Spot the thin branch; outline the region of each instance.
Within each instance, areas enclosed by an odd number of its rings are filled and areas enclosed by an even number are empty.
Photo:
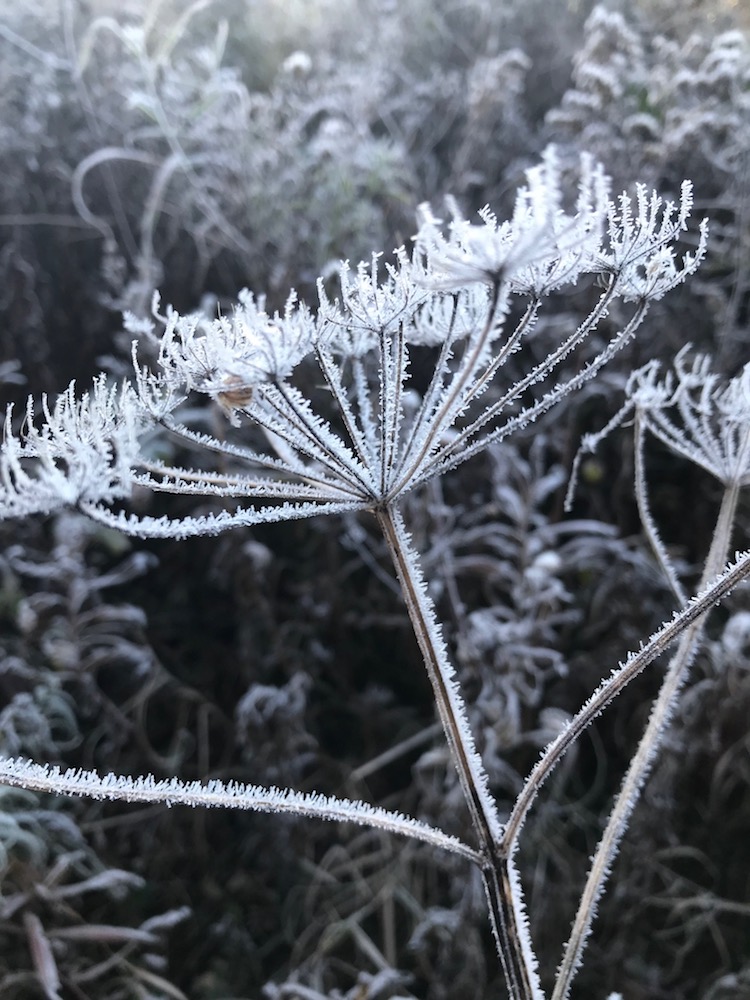
[[[346,489],[339,480],[327,476],[319,470],[310,469],[305,463],[295,456],[287,456],[283,459],[264,454],[231,442],[219,440],[211,436],[176,423],[164,416],[159,422],[167,430],[181,440],[218,454],[240,459],[252,465],[284,473],[297,478],[309,484],[340,489]],[[352,495],[359,496],[359,491],[352,491]]]
[[[485,410],[459,433],[436,457],[436,461],[441,459],[445,454],[457,450],[483,427],[497,416],[530,388],[544,379],[594,330],[605,315],[615,295],[615,283],[611,282],[588,317],[554,351],[550,353],[525,376],[514,383],[503,396]]]
[[[557,738],[546,748],[532,771],[515,803],[503,832],[502,846],[506,853],[513,850],[525,818],[541,787],[559,761],[593,720],[616,698],[633,678],[637,676],[678,638],[690,624],[704,615],[731,591],[750,576],[750,550],[736,554],[735,561],[671,619],[658,630],[640,651],[631,655],[592,695]]]
[[[441,474],[456,467],[487,448],[489,444],[502,440],[517,430],[521,430],[547,412],[566,395],[578,389],[597,374],[632,337],[644,318],[648,308],[648,301],[642,301],[624,329],[615,336],[598,356],[584,366],[566,382],[558,383],[540,399],[511,418],[504,424],[488,432],[482,437],[470,443],[464,443],[495,415],[502,400],[490,407],[476,420],[448,443],[434,458],[435,463],[422,478]],[[549,371],[541,372],[542,364],[534,371],[541,371],[537,378],[543,378]],[[513,395],[518,397],[514,388]]]
[[[376,456],[372,453],[366,433],[359,425],[342,380],[341,372],[324,346],[319,343],[315,347],[318,364],[337,405],[356,455],[363,466],[368,467],[375,464]]]
[[[176,519],[146,516],[142,517],[122,511],[115,512],[96,503],[86,502],[79,503],[79,509],[91,519],[129,535],[144,538],[182,538],[212,535],[234,528],[303,518],[324,513],[337,514],[363,509],[362,501],[340,502],[327,502],[288,503],[258,508],[239,508],[233,512],[226,510],[201,516]]]
[[[671,559],[663,543],[650,511],[644,461],[644,447],[645,431],[648,423],[640,409],[636,406],[634,426],[635,444],[634,448],[635,480],[635,494],[641,523],[658,562],[661,567],[680,606],[687,604],[687,595],[680,582]]]
[[[240,475],[224,475],[165,466],[154,463],[143,463],[144,473],[133,473],[132,482],[157,492],[166,492],[219,497],[281,499],[291,501],[318,500],[327,501],[347,500],[357,496],[344,488],[333,485],[323,488],[305,483],[299,483],[294,480],[278,480],[248,477]]]
[[[478,853],[458,839],[413,818],[359,801],[342,799],[318,793],[302,793],[291,790],[233,782],[223,783],[217,780],[183,782],[176,778],[157,780],[152,776],[133,778],[110,773],[102,777],[95,772],[71,768],[65,770],[14,758],[0,758],[0,783],[39,792],[132,802],[242,809],[254,811],[302,815],[337,822],[351,822],[418,840],[459,855],[477,864],[482,864]]]
[[[455,410],[460,404],[467,386],[471,383],[486,346],[488,338],[495,324],[496,314],[500,305],[502,285],[497,279],[493,285],[491,298],[488,308],[487,319],[483,327],[469,342],[457,370],[442,397],[439,408],[429,416],[427,432],[421,442],[417,455],[399,472],[399,476],[391,491],[395,497],[413,477],[433,448],[448,428],[455,416]]]
[[[603,891],[630,817],[653,765],[657,752],[675,711],[679,694],[687,678],[690,667],[699,648],[706,619],[705,614],[691,623],[682,635],[678,648],[670,663],[657,698],[653,705],[647,726],[631,761],[595,854],[558,973],[552,1000],[564,1000],[568,997],[572,981],[578,969],[596,912],[597,903]],[[717,568],[726,561],[740,491],[736,483],[730,483],[725,491],[701,582],[703,586],[716,575]]]

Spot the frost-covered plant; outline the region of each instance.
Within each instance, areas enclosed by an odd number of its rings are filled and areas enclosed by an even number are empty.
[[[160,284],[163,265],[187,236],[194,247],[194,281],[203,286],[208,270],[218,261],[250,284],[273,292],[288,285],[292,273],[310,287],[341,244],[352,243],[360,253],[386,237],[385,218],[390,210],[398,217],[409,199],[410,177],[404,146],[383,133],[376,135],[378,96],[383,86],[376,73],[353,74],[349,57],[299,51],[278,58],[270,79],[257,88],[249,87],[238,65],[227,65],[227,48],[231,43],[228,20],[208,24],[203,16],[207,3],[189,4],[175,25],[166,31],[161,3],[144,8],[141,20],[99,16],[86,27],[77,46],[80,85],[96,95],[103,87],[114,49],[123,67],[110,85],[109,101],[117,100],[128,127],[116,144],[94,150],[78,164],[72,183],[81,215],[104,233],[131,276],[120,303],[141,313],[147,311],[153,289]],[[145,192],[144,208],[138,220],[126,217],[111,196],[109,205],[101,205],[102,172],[125,169]],[[256,8],[247,13],[249,32],[256,35],[260,22],[269,36],[274,30]]]
[[[68,160],[86,154],[85,123],[73,107],[76,97],[70,62],[66,56],[63,5],[49,2],[29,3],[23,1],[0,16],[0,280],[4,289],[0,302],[3,317],[2,360],[20,359],[39,387],[59,356],[43,326],[56,288],[63,282],[75,298],[79,282],[71,273],[73,260],[82,264],[91,245],[86,238],[88,226],[81,222],[71,202]],[[85,340],[83,327],[77,331],[77,347]],[[65,151],[60,148],[60,137],[64,134]],[[90,293],[82,292],[85,301],[90,301]]]
[[[0,796],[0,874],[3,886],[3,899],[0,911],[0,988],[10,1000],[38,994],[53,1000],[69,995],[117,1000],[155,990],[161,995],[184,999],[184,994],[164,977],[164,935],[188,916],[187,908],[163,913],[142,922],[140,926],[128,926],[119,910],[130,895],[144,887],[144,881],[138,874],[105,866],[87,842],[75,820],[43,802],[40,796],[17,789],[4,788]]]
[[[0,32],[4,68],[0,118],[5,173],[0,184],[0,234],[14,245],[5,266],[22,288],[23,321],[41,327],[48,299],[45,275],[57,275],[62,261],[47,262],[41,234],[82,245],[87,273],[100,265],[100,301],[146,312],[153,288],[179,282],[233,296],[242,283],[276,297],[294,281],[304,297],[314,295],[314,280],[337,260],[343,245],[357,258],[405,237],[417,202],[452,190],[475,193],[477,206],[508,187],[503,168],[521,155],[534,155],[541,146],[523,112],[527,4],[414,0],[362,10],[359,3],[316,0],[283,8],[267,1],[249,6],[235,0],[193,0],[175,14],[164,0],[88,9],[72,2],[34,4],[24,0],[6,13]]]
[[[642,175],[650,180],[673,176],[674,164],[688,162],[698,173],[693,179],[696,187],[725,185],[730,174],[743,166],[745,144],[747,91],[750,52],[746,35],[740,30],[704,35],[692,34],[685,42],[658,33],[652,34],[613,11],[597,5],[586,23],[583,43],[574,60],[573,86],[565,93],[559,106],[548,113],[547,122],[557,136],[569,138],[579,147],[592,149],[616,171],[618,182]]]
[[[628,382],[626,403],[601,433],[587,437],[581,448],[588,451],[632,414],[635,431],[636,492],[642,523],[679,605],[685,606],[688,599],[649,509],[643,448],[649,434],[676,454],[704,469],[723,485],[723,495],[709,551],[705,561],[699,589],[704,590],[721,571],[729,555],[740,491],[750,483],[750,365],[746,365],[739,375],[726,382],[711,370],[711,358],[698,355],[690,361],[686,347],[675,360],[674,371],[661,380],[657,361],[635,371]],[[676,709],[677,700],[702,641],[705,619],[697,619],[688,625],[670,662],[644,734],[632,759],[596,853],[558,975],[553,1000],[564,1000],[578,966],[600,895],[627,824],[668,725]]]
[[[750,673],[748,669],[747,590],[742,587],[712,617],[702,647],[691,670],[643,795],[644,802],[635,810],[612,877],[617,886],[617,901],[604,899],[586,965],[590,970],[597,959],[621,967],[626,953],[643,955],[667,993],[678,991],[677,982],[694,981],[700,996],[743,996],[744,943],[747,933],[746,883],[743,878],[743,854],[750,783],[746,765],[748,741],[747,719],[750,708]],[[609,909],[625,920],[616,941],[602,934],[597,957],[596,938],[605,927]],[[634,981],[621,978],[624,996],[636,991]],[[709,969],[705,959],[717,949],[715,966]]]
[[[573,84],[546,119],[550,137],[575,153],[583,147],[603,162],[619,186],[638,178],[665,190],[674,190],[686,171],[694,183],[696,203],[712,213],[715,223],[703,280],[691,284],[691,296],[706,296],[701,309],[704,325],[714,324],[713,342],[720,345],[722,363],[727,365],[743,338],[743,314],[750,284],[750,231],[747,208],[750,197],[750,40],[744,30],[707,31],[703,20],[684,39],[665,32],[657,17],[652,27],[645,13],[638,23],[599,4],[587,21],[582,45],[574,60]]]
[[[325,513],[373,514],[395,567],[474,831],[474,846],[418,820],[360,802],[259,786],[106,776],[6,759],[2,769],[3,781],[40,789],[133,801],[220,805],[346,820],[425,841],[474,862],[481,873],[497,949],[513,1000],[530,1000],[542,995],[513,856],[521,826],[542,782],[572,742],[629,681],[682,632],[691,643],[705,611],[747,573],[750,557],[743,556],[713,584],[724,558],[712,557],[702,592],[608,679],[550,745],[520,792],[506,824],[501,822],[467,717],[466,708],[403,515],[404,497],[548,414],[560,400],[589,381],[632,337],[653,303],[694,272],[705,252],[707,229],[701,222],[695,252],[676,257],[676,244],[687,227],[692,201],[690,183],[683,183],[679,203],[666,202],[642,188],[610,200],[606,175],[588,158],[581,159],[578,195],[572,208],[565,204],[555,152],[550,149],[518,195],[511,218],[501,223],[487,208],[476,225],[457,215],[446,232],[427,210],[410,254],[400,248],[392,262],[341,268],[339,297],[332,301],[321,283],[317,315],[290,295],[284,312],[269,314],[263,301],[245,293],[233,314],[216,318],[154,311],[164,330],[130,315],[128,328],[159,344],[156,370],[144,367],[134,346],[134,379],[114,388],[101,376],[79,400],[73,386],[53,404],[43,399],[40,425],[29,402],[23,429],[17,434],[9,410],[0,462],[0,516],[16,517],[74,507],[95,521],[142,538],[181,538]],[[600,292],[587,315],[514,379],[502,384],[511,357],[526,348],[545,302],[591,277],[598,279]],[[241,502],[236,508],[183,516],[159,516],[122,509],[135,490]],[[602,336],[602,321],[617,301],[623,324],[571,373],[566,359],[593,335]],[[167,464],[159,455],[159,436],[166,434],[204,457],[192,467]],[[195,393],[214,401],[229,420],[220,433],[207,432],[203,414],[190,405]],[[432,358],[426,380],[412,382],[409,364],[416,351]],[[318,369],[317,386],[300,377],[314,359]],[[558,990],[567,991],[568,975],[560,975]],[[205,466],[211,454],[221,459],[215,468]]]
[[[0,666],[4,703],[0,716],[0,744],[2,755],[61,761],[108,762],[125,770],[132,766],[134,748],[148,741],[139,724],[139,710],[165,682],[164,673],[143,638],[144,615],[135,607],[107,602],[107,591],[143,573],[153,561],[144,552],[120,559],[103,573],[86,565],[85,553],[99,529],[76,513],[67,512],[56,519],[53,545],[46,547],[33,530],[9,541],[6,523],[0,567],[3,632]],[[88,803],[67,812],[37,794],[3,794],[0,870],[3,898],[0,919],[3,959],[0,968],[2,994],[16,998],[42,986],[46,996],[60,996],[59,990],[114,999],[141,989],[146,982],[177,997],[179,991],[166,978],[165,932],[188,916],[188,908],[132,916],[148,881],[139,873],[114,868],[108,859],[109,839],[99,828],[102,807]],[[121,548],[122,539],[110,538],[109,544]],[[99,532],[100,552],[108,548]]]
[[[72,1],[38,3],[22,0],[0,18],[0,146],[0,273],[3,279],[4,357],[20,356],[40,388],[54,384],[50,369],[83,372],[102,349],[102,333],[113,326],[112,306],[147,312],[154,288],[165,282],[234,296],[242,283],[277,295],[294,280],[311,297],[316,277],[349,245],[358,256],[394,241],[393,231],[407,232],[417,202],[406,147],[383,127],[378,107],[385,85],[376,72],[356,73],[369,65],[325,34],[326,1],[309,5],[291,33],[301,45],[313,5],[318,28],[306,40],[317,46],[314,60],[304,52],[290,53],[283,20],[265,5],[197,1],[183,5],[175,18],[168,3],[137,2],[91,10]],[[66,329],[55,293],[62,285],[72,291],[63,308],[73,330]],[[56,336],[48,337],[46,320],[54,309]],[[274,21],[283,38],[274,38]]]

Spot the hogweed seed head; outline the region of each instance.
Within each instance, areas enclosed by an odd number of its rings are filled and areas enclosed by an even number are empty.
[[[549,148],[518,194],[511,218],[502,222],[487,208],[480,213],[480,224],[470,224],[457,213],[447,231],[426,211],[410,252],[400,247],[388,263],[377,254],[355,269],[341,266],[339,297],[331,300],[322,285],[317,315],[291,293],[283,311],[269,316],[263,299],[244,291],[231,315],[182,314],[153,302],[153,322],[126,316],[126,327],[159,347],[156,365],[144,368],[134,352],[134,382],[112,391],[101,377],[78,403],[71,387],[51,409],[45,401],[41,426],[35,426],[30,405],[26,429],[17,435],[8,416],[0,465],[0,516],[18,516],[75,504],[98,520],[134,534],[174,537],[222,531],[232,526],[346,510],[380,510],[407,492],[467,460],[486,446],[531,423],[590,378],[627,342],[643,319],[648,305],[694,271],[705,251],[706,227],[701,223],[697,249],[677,264],[674,246],[686,227],[692,204],[691,186],[684,183],[679,203],[666,202],[638,186],[634,202],[627,194],[610,201],[606,174],[588,156],[581,159],[577,199],[568,209],[555,148]],[[544,299],[587,276],[606,275],[605,289],[589,315],[514,383],[498,385],[504,366],[533,330]],[[238,499],[237,510],[172,521],[112,513],[110,505],[125,498],[135,484],[153,490]],[[165,466],[140,453],[139,438],[160,425],[189,443],[224,455],[236,470],[221,473]],[[582,370],[560,377],[563,361],[594,332],[616,298],[637,303],[628,322]],[[193,392],[213,399],[236,429],[245,421],[246,443],[208,434],[189,425],[197,411],[182,406]],[[410,356],[414,346],[430,348],[435,368],[418,393],[410,378]],[[300,365],[315,356],[328,394],[305,389]]]

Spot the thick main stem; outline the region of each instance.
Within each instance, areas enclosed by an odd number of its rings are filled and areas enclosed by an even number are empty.
[[[644,783],[649,773],[665,730],[672,718],[679,694],[686,680],[689,668],[699,646],[706,619],[703,615],[687,627],[669,664],[661,689],[653,706],[646,729],[630,764],[595,855],[558,973],[552,1000],[565,1000],[578,967],[594,918],[597,903],[604,889],[611,866]],[[719,573],[727,558],[740,486],[735,482],[726,487],[700,585],[700,591]]]
[[[522,903],[520,885],[509,854],[501,850],[502,830],[488,785],[487,776],[475,746],[466,716],[465,706],[418,562],[400,513],[395,506],[386,506],[375,513],[398,576],[410,618],[432,687],[440,720],[456,766],[461,786],[479,842],[482,859],[481,871],[494,935],[511,1000],[540,1000],[541,993]]]

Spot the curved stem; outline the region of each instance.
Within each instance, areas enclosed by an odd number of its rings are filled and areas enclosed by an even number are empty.
[[[110,773],[102,777],[94,771],[37,764],[23,759],[0,757],[0,784],[50,794],[82,796],[116,801],[240,809],[262,812],[301,815],[330,821],[356,824],[417,840],[480,864],[482,860],[473,849],[458,839],[410,817],[356,800],[342,799],[316,792],[306,793],[273,786],[268,787],[232,781],[227,783],[218,780],[181,782],[178,778],[156,779],[151,775],[136,778]]]

